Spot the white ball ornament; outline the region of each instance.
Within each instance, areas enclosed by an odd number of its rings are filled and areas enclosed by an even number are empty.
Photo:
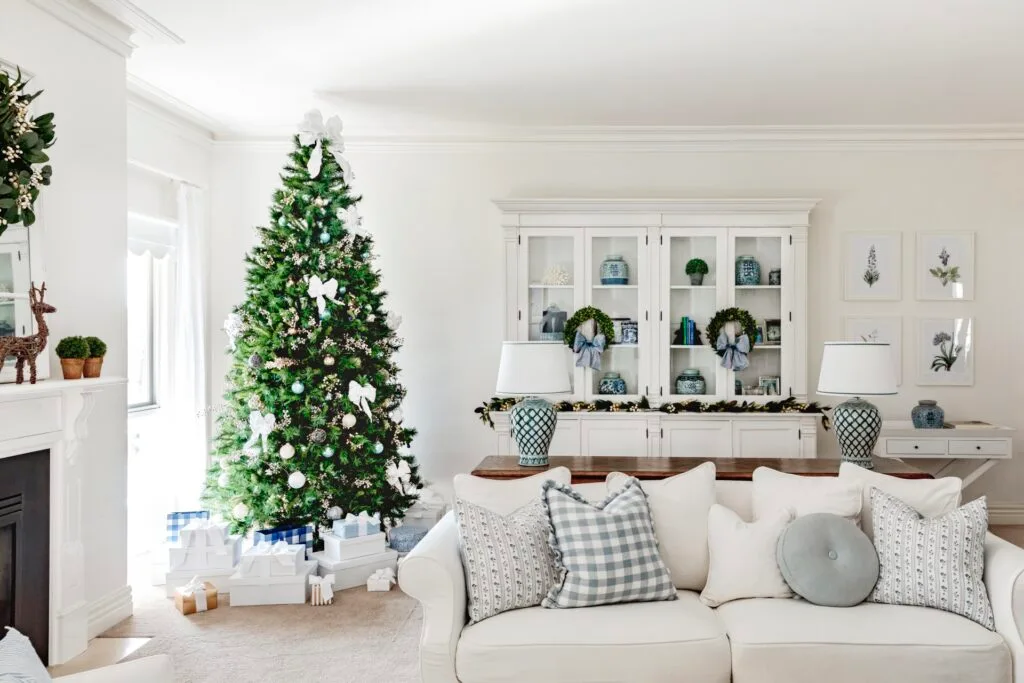
[[[303,487],[306,482],[306,478],[304,474],[297,471],[290,474],[288,478],[288,484],[291,488],[298,489]]]
[[[327,510],[327,515],[328,519],[333,520],[339,520],[342,516],[342,509],[338,506],[333,506]]]
[[[218,485],[223,488],[228,486],[230,479],[228,472],[222,472],[218,478]]]
[[[343,416],[341,423],[343,428],[350,429],[355,426],[356,422],[356,417],[352,414],[347,414]]]
[[[400,423],[404,420],[404,414],[400,408],[396,408],[396,409],[392,411],[390,416],[393,422]]]
[[[243,503],[237,503],[232,509],[232,514],[234,518],[238,519],[242,519],[249,515],[249,509],[247,505]]]
[[[374,445],[373,449],[375,454],[380,454],[383,452],[384,448],[383,444],[377,441]]]
[[[279,454],[282,459],[285,460],[291,459],[295,454],[295,448],[290,444],[284,444],[279,450]]]
[[[335,363],[335,358],[329,355],[324,358],[324,365],[328,367],[333,366]]]

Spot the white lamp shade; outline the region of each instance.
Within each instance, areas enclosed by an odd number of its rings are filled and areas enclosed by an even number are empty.
[[[503,342],[496,389],[497,394],[526,396],[567,393],[571,391],[571,387],[567,364],[566,348],[561,342]]]
[[[889,343],[861,342],[825,342],[821,364],[817,393],[827,395],[867,396],[874,395],[896,395],[896,375]]]

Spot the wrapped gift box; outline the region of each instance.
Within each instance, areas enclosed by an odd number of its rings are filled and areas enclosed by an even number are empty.
[[[389,546],[400,553],[409,553],[415,546],[428,532],[428,530],[415,526],[402,525],[391,529],[389,533]]]
[[[284,541],[290,544],[301,544],[306,545],[307,549],[312,550],[313,544],[313,526],[305,525],[303,526],[284,526],[260,530],[254,532],[253,541],[254,545],[264,542],[273,544],[279,541]]]
[[[242,576],[255,577],[294,576],[300,572],[306,560],[306,546],[301,544],[289,544],[283,541],[279,541],[273,544],[261,542],[246,551],[242,556],[238,566],[238,574]]]
[[[181,546],[186,547],[204,547],[208,546],[217,547],[225,545],[229,541],[228,524],[221,522],[215,522],[208,519],[194,519],[187,524],[179,531]]]
[[[188,615],[218,608],[218,591],[213,584],[201,581],[197,578],[191,581],[186,585],[178,588],[175,592],[175,607],[184,615]]]
[[[198,511],[180,511],[167,514],[167,523],[166,528],[167,532],[166,543],[178,544],[180,540],[180,531],[191,522],[195,520],[208,520],[210,516],[210,511],[200,510]]]
[[[447,503],[438,495],[424,488],[421,492],[421,498],[408,509],[403,517],[402,526],[417,527],[428,531],[441,520],[448,511]]]
[[[217,590],[220,597],[230,593],[230,577],[236,572],[235,568],[226,569],[198,571],[186,570],[175,572],[166,572],[163,576],[166,596],[174,599],[177,589],[188,584],[192,579],[197,577],[202,581],[213,585]]]
[[[366,583],[368,592],[386,592],[390,591],[392,586],[396,583],[396,576],[394,570],[389,567],[377,570],[368,578]]]
[[[226,542],[218,546],[169,547],[168,551],[169,563],[168,568],[172,572],[191,570],[195,573],[210,569],[233,569],[240,561],[242,536],[229,536]]]
[[[349,539],[374,535],[381,532],[380,518],[378,514],[371,515],[364,511],[356,515],[349,513],[344,520],[337,520],[333,522],[332,530],[335,535],[342,538]]]
[[[269,576],[263,577],[242,575],[237,572],[230,577],[231,607],[261,605],[288,604],[304,604],[308,600],[310,592],[309,576],[317,570],[317,561],[304,561],[300,571],[292,576]]]
[[[337,561],[329,558],[322,552],[313,553],[312,557],[319,565],[318,571],[320,576],[335,574],[335,590],[341,590],[358,587],[365,586],[366,582],[378,569],[390,568],[396,571],[398,553],[393,550],[386,550],[382,553],[349,560]]]
[[[345,538],[332,534],[324,534],[324,554],[329,558],[336,561],[349,560],[381,553],[387,549],[387,541],[384,532],[370,535],[353,538]]]

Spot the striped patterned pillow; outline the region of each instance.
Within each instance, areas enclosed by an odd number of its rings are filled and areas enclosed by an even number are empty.
[[[543,485],[542,499],[550,522],[550,540],[560,577],[543,602],[545,608],[570,608],[629,602],[672,600],[677,596],[669,572],[660,555],[646,496],[637,479],[631,477],[623,488],[597,505],[589,503],[569,486],[549,481]]]
[[[925,519],[905,502],[872,487],[871,500],[874,543],[879,559],[879,577],[870,599],[878,603],[931,607],[965,616],[994,631],[992,607],[983,581],[985,540],[988,526],[987,499],[982,497],[940,516]]]
[[[7,683],[51,683],[52,679],[40,659],[28,637],[11,627],[7,627],[6,634],[0,642],[0,681]]]

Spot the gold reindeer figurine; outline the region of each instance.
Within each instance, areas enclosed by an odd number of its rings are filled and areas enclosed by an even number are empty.
[[[36,360],[38,356],[45,348],[49,331],[43,315],[56,312],[54,307],[44,302],[46,287],[45,282],[39,290],[31,282],[29,294],[31,310],[36,322],[37,333],[32,335],[17,337],[0,337],[0,371],[2,371],[7,357],[12,354],[16,360],[16,383],[21,385],[24,381],[24,365],[27,360],[30,370],[30,383],[35,385],[37,377]]]

